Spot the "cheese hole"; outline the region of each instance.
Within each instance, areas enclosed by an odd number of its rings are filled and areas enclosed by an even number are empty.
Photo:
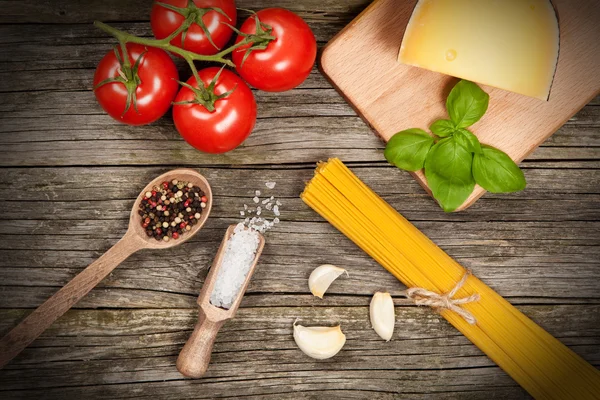
[[[449,49],[446,53],[446,60],[450,62],[455,60],[457,56],[457,54],[456,50],[452,49]]]

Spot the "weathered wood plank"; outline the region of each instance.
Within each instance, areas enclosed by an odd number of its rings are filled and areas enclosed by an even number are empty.
[[[51,24],[90,23],[97,19],[107,21],[149,21],[150,3],[145,0],[122,1],[118,0],[103,0],[83,1],[59,0],[48,3],[42,2],[25,2],[6,0],[3,3],[3,12],[0,18],[0,23],[47,23]],[[357,14],[370,3],[370,0],[349,0],[342,2],[335,0],[306,0],[301,2],[293,0],[278,0],[276,6],[286,8],[298,13],[304,18],[334,16],[338,14],[345,18],[349,18]],[[236,5],[240,8],[257,10],[275,6],[271,0],[237,0]]]
[[[77,140],[181,140],[173,126],[170,115],[149,126],[131,127],[119,124],[103,113],[91,91],[60,92],[52,91],[41,92],[5,93],[0,104],[0,132],[8,133],[0,138],[1,143],[20,143]],[[255,91],[259,108],[259,121],[254,135],[263,130],[276,136],[280,125],[296,127],[298,131],[310,132],[318,129],[343,132],[346,139],[370,133],[369,128],[357,117],[353,111],[333,88],[326,89],[297,90],[281,93],[270,93]],[[543,146],[552,147],[600,147],[600,135],[594,124],[600,125],[600,115],[596,115],[597,106],[588,106],[555,134]],[[336,117],[336,125],[332,124],[330,119],[314,117]],[[364,141],[363,145],[372,143],[378,145],[375,141]],[[289,119],[285,124],[279,118]],[[102,136],[97,135],[100,128],[103,132]]]
[[[0,166],[8,166],[103,165],[155,165],[177,163],[183,166],[237,164],[273,164],[289,162],[296,163],[310,163],[336,156],[346,161],[381,161],[383,145],[372,135],[365,135],[361,137],[345,136],[343,141],[332,142],[318,129],[306,132],[306,138],[298,135],[296,126],[281,126],[279,130],[264,132],[257,129],[239,148],[223,155],[211,155],[198,152],[182,140],[166,141],[159,143],[143,140],[128,140],[82,141],[4,144],[0,150]],[[598,148],[576,147],[540,147],[530,156],[530,160],[589,160],[597,158]]]
[[[296,163],[314,162],[335,155],[347,161],[381,161],[383,145],[346,104],[331,101],[332,90],[315,91],[315,104],[307,106],[312,92],[294,91],[306,94],[306,98],[292,100],[292,95],[285,95],[278,99],[274,96],[265,96],[270,101],[262,102],[260,107],[264,114],[259,119],[252,135],[240,148],[224,155],[208,155],[197,151],[183,141],[174,128],[168,115],[153,125],[145,127],[127,127],[118,123],[102,113],[93,99],[89,98],[89,106],[98,110],[99,114],[77,114],[72,105],[63,111],[45,116],[13,116],[2,118],[1,130],[5,139],[0,139],[0,165],[7,166],[89,165],[146,165],[172,163],[183,165],[218,164],[262,164],[291,162]],[[600,147],[594,146],[600,137],[597,127],[569,123],[557,133],[557,138],[536,150],[527,160],[597,160]],[[156,156],[160,150],[161,157]]]
[[[432,200],[427,200],[427,196],[407,173],[381,162],[376,164],[363,163],[350,165],[354,172],[375,191],[401,213],[411,220],[464,221],[529,221],[597,220],[600,197],[600,169],[525,169],[528,186],[524,192],[504,195],[487,193],[481,201],[464,213],[444,214]],[[5,168],[0,175],[0,200],[14,202],[23,210],[21,219],[103,219],[126,218],[129,208],[139,189],[152,179],[172,167],[80,167],[58,168]],[[313,173],[313,163],[297,166],[268,166],[223,168],[203,167],[198,169],[211,183],[215,197],[214,216],[234,218],[245,203],[249,203],[256,189],[266,189],[263,182],[274,181],[278,183],[272,193],[281,198],[284,203],[285,219],[314,222],[316,214],[301,202],[298,196]],[[0,209],[0,219],[11,219],[11,208]]]
[[[96,384],[95,373],[102,371],[104,389],[111,389],[110,385],[140,382],[169,381],[169,387],[181,396],[199,387],[211,394],[210,388],[229,390],[240,390],[245,383],[238,381],[250,379],[256,382],[255,387],[290,384],[296,376],[302,376],[306,387],[315,390],[320,388],[339,389],[338,384],[350,390],[361,390],[367,379],[377,377],[377,390],[387,392],[414,391],[421,394],[431,394],[449,389],[465,390],[472,386],[482,388],[495,381],[503,387],[517,388],[493,363],[441,318],[425,308],[400,306],[396,308],[397,328],[394,340],[388,343],[381,341],[371,329],[368,320],[368,306],[356,307],[326,307],[317,309],[272,307],[258,308],[241,308],[236,318],[224,326],[217,340],[211,366],[206,377],[195,381],[183,380],[174,367],[175,358],[197,317],[196,309],[70,311],[12,364],[0,373],[1,390],[45,389],[50,399],[63,394],[67,388]],[[598,344],[599,326],[593,323],[600,306],[522,306],[522,310],[577,352],[584,352],[590,362],[600,365],[600,353],[588,351]],[[319,363],[307,358],[296,348],[291,335],[292,322],[298,317],[306,324],[341,323],[348,340],[345,349],[334,359]],[[24,313],[0,311],[0,330],[13,323]],[[419,375],[419,385],[413,386],[407,380]],[[152,384],[140,388],[142,395],[147,390],[157,390]],[[461,375],[461,371],[469,371],[468,375]]]

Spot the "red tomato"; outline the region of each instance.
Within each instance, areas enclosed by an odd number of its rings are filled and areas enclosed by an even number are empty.
[[[246,60],[242,63],[245,53],[249,46],[243,46],[233,52],[232,58],[237,67],[237,71],[250,85],[265,91],[277,92],[289,90],[299,85],[307,78],[311,71],[315,61],[317,50],[316,40],[309,26],[298,16],[292,12],[281,8],[267,8],[256,13],[261,23],[268,25],[273,29],[272,34],[276,39],[268,44],[266,50],[252,50]],[[256,24],[254,16],[250,16],[241,27],[240,31],[247,34],[256,34]],[[239,35],[235,43],[239,42],[245,38]]]
[[[193,23],[188,30],[185,39],[184,48],[181,42],[182,35],[180,34],[171,41],[172,45],[203,55],[211,55],[215,54],[227,44],[233,32],[225,23],[236,26],[237,11],[234,0],[194,0],[195,6],[200,9],[213,7],[220,8],[227,16],[221,14],[213,10],[208,12],[201,17],[213,41],[217,48],[209,41],[204,31],[197,23]],[[176,12],[154,3],[151,13],[151,27],[154,34],[157,39],[164,39],[180,27],[186,18],[182,15]],[[188,0],[162,0],[160,2],[181,8],[186,8],[188,4]]]
[[[251,133],[255,125],[257,113],[257,106],[252,92],[242,79],[229,70],[223,70],[215,85],[214,94],[218,96],[233,90],[229,96],[218,100],[214,103],[215,110],[211,113],[205,106],[198,104],[175,104],[173,108],[173,115],[175,126],[183,138],[191,145],[197,149],[209,153],[222,153],[232,150],[240,145]],[[199,71],[199,76],[204,86],[208,87],[220,68],[212,67]],[[182,87],[174,102],[194,101],[195,97],[194,93],[188,87]],[[186,82],[193,87],[198,88],[196,80],[193,76]]]
[[[137,101],[137,112],[132,101],[127,112],[123,114],[127,105],[128,90],[123,82],[112,82],[96,87],[100,83],[107,79],[120,77],[121,65],[114,51],[107,53],[97,66],[94,78],[95,96],[102,107],[111,117],[120,122],[130,125],[143,125],[151,123],[163,116],[170,107],[178,89],[178,73],[173,61],[165,51],[136,44],[127,44],[127,49],[132,67],[141,56],[138,72],[139,84],[135,90]],[[120,47],[119,49],[120,58],[123,57]]]

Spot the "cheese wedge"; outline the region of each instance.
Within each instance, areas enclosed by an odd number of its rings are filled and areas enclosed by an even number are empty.
[[[419,0],[407,27],[399,54],[399,62],[541,99],[548,100],[559,54],[559,29],[556,13],[550,0]]]

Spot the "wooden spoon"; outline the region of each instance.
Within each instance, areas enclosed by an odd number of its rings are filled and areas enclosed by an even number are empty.
[[[227,241],[233,233],[236,225],[232,225],[228,228],[209,273],[205,281],[197,301],[199,305],[199,320],[191,336],[183,348],[177,360],[176,367],[183,375],[194,378],[199,378],[204,375],[210,362],[212,350],[218,331],[227,320],[233,318],[240,304],[249,283],[265,244],[264,237],[259,233],[259,243],[253,263],[239,292],[236,299],[228,310],[210,304],[210,299],[222,261]]]
[[[143,189],[135,202],[130,215],[129,227],[123,238],[97,260],[91,264],[28,316],[0,340],[0,369],[21,352],[54,322],[74,305],[121,263],[132,254],[142,249],[165,249],[176,246],[188,240],[200,230],[208,218],[212,205],[212,192],[208,181],[196,171],[189,169],[176,169],[159,176],[151,182]],[[189,182],[201,188],[208,199],[206,207],[201,214],[201,218],[191,230],[181,235],[179,239],[166,242],[148,237],[141,225],[141,218],[138,213],[140,203],[146,192],[166,181],[171,181],[174,179]]]

